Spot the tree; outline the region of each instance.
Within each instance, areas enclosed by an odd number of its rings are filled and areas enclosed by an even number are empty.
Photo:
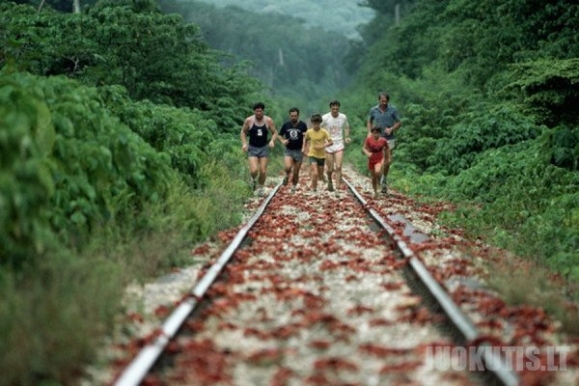
[[[7,33],[0,36],[0,43],[5,47],[5,57],[0,58],[0,65],[5,66],[9,61],[18,69],[40,75],[64,75],[94,86],[115,84],[125,86],[133,99],[148,99],[154,102],[196,108],[209,112],[227,99],[232,108],[243,111],[245,105],[244,100],[250,91],[260,89],[256,81],[245,74],[240,66],[225,68],[220,65],[222,54],[209,48],[200,38],[198,26],[184,24],[181,16],[163,14],[154,0],[129,0],[115,1],[105,0],[85,9],[82,15],[57,13],[44,10],[37,14],[34,8],[5,3],[0,4],[1,17]]]

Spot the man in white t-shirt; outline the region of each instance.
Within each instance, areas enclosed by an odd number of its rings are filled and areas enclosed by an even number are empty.
[[[333,145],[326,148],[326,172],[328,179],[327,189],[334,192],[334,187],[332,177],[335,170],[336,174],[336,188],[340,191],[342,182],[342,171],[343,155],[345,144],[350,144],[350,127],[346,115],[339,112],[341,106],[339,101],[334,100],[329,103],[330,111],[322,116],[323,121],[321,126],[329,132],[332,139]]]

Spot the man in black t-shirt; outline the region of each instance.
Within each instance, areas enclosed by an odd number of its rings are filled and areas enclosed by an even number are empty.
[[[291,191],[295,192],[299,177],[299,173],[303,159],[302,148],[304,135],[307,131],[307,124],[299,119],[300,111],[296,106],[289,109],[289,114],[290,120],[284,123],[280,129],[278,138],[285,146],[284,160],[285,172],[286,174],[283,180],[283,184],[287,185],[291,175],[292,186]]]

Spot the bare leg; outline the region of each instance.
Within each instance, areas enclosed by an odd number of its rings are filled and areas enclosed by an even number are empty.
[[[312,189],[315,190],[317,189],[318,169],[317,162],[316,164],[315,162],[310,164],[310,173],[312,181]]]
[[[372,185],[375,196],[378,194],[378,188],[380,180],[380,178],[382,174],[382,164],[384,163],[379,163],[374,166],[374,170],[371,171],[372,175]]]
[[[326,168],[326,173],[328,180],[328,186],[333,183],[332,178],[334,170],[334,153],[326,153],[326,164],[325,162]]]
[[[387,177],[389,170],[390,165],[392,161],[392,149],[388,148],[385,155],[383,169],[382,189],[382,193],[387,193]]]
[[[324,167],[323,165],[321,166],[317,166],[317,180],[323,181],[324,171]]]
[[[342,183],[342,168],[343,156],[343,152],[342,150],[335,153],[334,154],[334,169],[336,173],[336,188],[340,190]]]
[[[286,185],[289,180],[289,178],[292,168],[293,161],[292,157],[288,156],[284,156],[284,166],[285,176],[283,180],[283,184]]]
[[[386,152],[386,156],[384,160],[384,165],[383,174],[385,178],[388,174],[390,165],[391,165],[392,159],[392,150],[389,148]]]
[[[293,161],[292,171],[293,169],[292,178],[292,182],[293,186],[296,186],[298,183],[299,178],[299,174],[301,167],[301,162],[295,161]]]
[[[249,160],[249,164],[250,174],[252,179],[256,179],[258,175],[259,167],[259,159],[256,157],[249,157],[248,160]]]
[[[259,185],[263,186],[265,184],[267,169],[268,162],[268,158],[266,157],[261,157],[263,158],[259,158]]]
[[[248,159],[249,163],[249,167],[251,179],[251,186],[252,190],[255,190],[257,184],[257,180],[259,168],[259,159],[256,157],[249,157]]]

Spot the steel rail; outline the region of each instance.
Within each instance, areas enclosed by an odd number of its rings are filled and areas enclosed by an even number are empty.
[[[264,212],[266,208],[279,189],[282,184],[280,182],[268,195],[252,217],[238,232],[233,240],[223,252],[218,259],[209,269],[189,293],[188,297],[179,304],[165,320],[156,338],[150,343],[142,348],[113,384],[117,386],[136,386],[140,384],[153,367],[170,341],[176,334],[210,287],[215,281],[232,256],[239,247],[251,229]]]
[[[422,262],[415,255],[405,242],[396,234],[394,229],[385,221],[377,211],[369,206],[367,202],[362,196],[347,179],[343,178],[343,182],[347,185],[350,190],[368,212],[373,219],[389,234],[398,250],[408,261],[409,266],[414,273],[428,292],[435,300],[466,341],[473,342],[482,336],[468,317],[463,313],[450,296],[428,271]],[[487,371],[504,386],[514,386],[519,385],[520,381],[518,375],[509,368],[506,360],[501,356],[496,353],[490,345],[483,343],[476,347],[482,352],[481,357]]]
[[[188,297],[183,300],[165,320],[156,338],[142,349],[132,361],[124,370],[112,385],[118,386],[136,386],[140,384],[151,370],[172,338],[176,335],[188,317],[198,305],[206,292],[214,282],[246,237],[249,231],[263,214],[282,184],[280,182],[269,194],[252,217],[238,232],[233,240],[200,280],[189,293]],[[394,230],[381,216],[376,210],[370,207],[366,201],[346,178],[342,178],[344,182],[370,215],[391,237],[398,251],[409,261],[408,265],[460,333],[465,340],[473,342],[481,336],[471,321],[454,302],[450,296],[432,276],[404,241],[396,234]],[[519,379],[516,373],[507,367],[505,360],[495,352],[491,346],[483,343],[477,347],[481,353],[481,359],[484,363],[487,371],[491,372],[495,379],[505,386],[514,386],[519,384]]]

